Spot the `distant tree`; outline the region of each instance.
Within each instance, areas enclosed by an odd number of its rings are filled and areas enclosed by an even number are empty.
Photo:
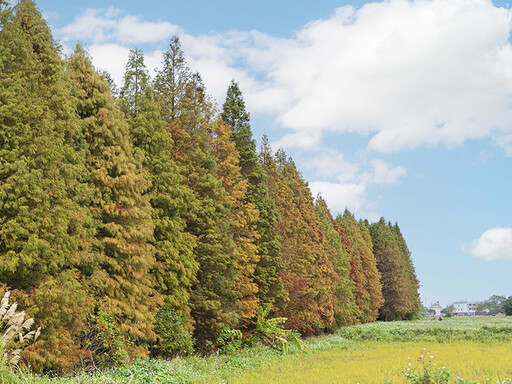
[[[410,311],[406,316],[407,318],[411,319],[418,316],[421,309],[421,303],[419,297],[419,280],[417,279],[411,256],[411,253],[408,247],[397,223],[393,224],[389,223],[388,224],[394,235],[404,261],[408,278],[409,290],[408,288],[409,299],[412,305]]]
[[[501,313],[503,312],[503,305],[506,300],[506,297],[498,295],[492,295],[491,297],[483,302],[478,304],[476,308],[476,312],[484,312],[490,315]]]
[[[377,262],[373,252],[373,245],[367,221],[359,220],[359,225],[362,237],[361,243],[354,241],[360,255],[364,275],[365,275],[367,284],[366,288],[370,297],[368,321],[373,321],[377,319],[380,307],[381,307],[384,301],[382,293],[381,273],[379,271],[377,267]]]
[[[414,289],[411,285],[409,268],[402,254],[395,235],[382,217],[379,222],[375,223],[370,226],[370,232],[372,237],[373,249],[374,254],[377,261],[377,266],[382,276],[382,290],[384,302],[379,312],[379,317],[384,320],[397,320],[409,318],[409,314],[413,313],[418,306],[417,300],[413,300],[414,292],[410,291]]]
[[[454,314],[455,308],[453,304],[447,307],[442,309],[441,312],[443,314],[447,317],[453,317],[453,312]]]
[[[503,308],[505,315],[510,316],[512,316],[512,296],[511,296],[503,302]]]

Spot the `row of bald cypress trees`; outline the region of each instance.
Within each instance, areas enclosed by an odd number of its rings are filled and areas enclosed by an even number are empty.
[[[117,90],[107,74],[95,70],[86,51],[79,46],[66,60],[32,0],[21,0],[14,8],[0,0],[0,290],[8,290],[43,330],[41,338],[25,350],[22,358],[37,370],[67,370],[86,361],[109,364],[149,354],[166,357],[198,351],[209,352],[217,349],[220,330],[240,329],[246,337],[252,334],[259,309],[270,306],[272,315],[287,317],[285,326],[306,336],[335,330],[344,325],[373,321],[413,318],[419,312],[418,285],[409,251],[397,223],[358,221],[348,210],[334,219],[321,195],[314,199],[300,171],[281,149],[274,154],[265,136],[258,152],[240,88],[232,81],[221,112],[216,109],[199,76],[188,68],[178,38],[172,38],[154,80],[150,80],[141,50],[131,50],[123,84]]]

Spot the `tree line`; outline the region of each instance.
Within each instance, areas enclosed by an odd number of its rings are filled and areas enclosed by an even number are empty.
[[[221,111],[216,109],[199,76],[188,67],[178,38],[172,37],[155,77],[150,79],[141,50],[131,50],[122,86],[117,90],[107,74],[96,71],[86,51],[79,45],[68,58],[62,60],[60,49],[32,0],[22,0],[12,7],[0,0],[0,283],[3,291],[8,290],[43,330],[39,339],[24,351],[22,359],[38,370],[69,369],[88,359],[116,361],[141,356],[173,356],[198,351],[207,353],[218,348],[219,332],[238,329],[245,337],[253,333],[259,308],[270,308],[271,315],[287,318],[285,326],[306,336],[334,331],[344,325],[381,320],[413,319],[420,311],[417,281],[409,250],[398,225],[382,219],[374,224],[356,218],[348,210],[334,218],[322,196],[314,198],[296,165],[281,148],[274,154],[265,136],[258,152],[239,85],[231,82]]]

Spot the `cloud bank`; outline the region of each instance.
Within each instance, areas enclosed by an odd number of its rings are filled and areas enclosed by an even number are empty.
[[[511,15],[510,10],[495,7],[490,0],[391,0],[377,3],[368,3],[359,9],[349,6],[339,8],[327,19],[313,21],[305,26],[290,39],[280,39],[255,31],[233,31],[196,36],[188,35],[178,26],[166,21],[150,22],[113,8],[105,10],[87,10],[71,24],[58,31],[58,36],[65,42],[78,40],[91,45],[101,58],[96,59],[119,81],[122,77],[119,51],[143,44],[159,44],[159,50],[172,34],[180,35],[191,67],[201,73],[210,92],[221,102],[231,78],[236,78],[244,91],[248,107],[252,112],[272,114],[279,123],[292,131],[287,138],[288,145],[306,149],[317,149],[324,131],[370,133],[368,150],[385,153],[436,145],[457,146],[469,139],[491,138],[511,156],[512,112],[509,104],[512,91],[512,51],[510,43]],[[157,50],[149,48],[145,53],[155,56]]]
[[[489,229],[482,234],[479,239],[474,241],[468,246],[464,246],[463,250],[468,253],[477,258],[481,258],[487,261],[502,260],[512,260],[512,228],[501,228],[497,228]]]

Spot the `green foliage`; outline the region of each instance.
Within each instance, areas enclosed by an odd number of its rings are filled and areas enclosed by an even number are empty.
[[[503,313],[503,307],[506,300],[506,297],[498,295],[492,295],[491,297],[483,302],[478,304],[476,310],[479,314],[484,312],[489,315],[495,315],[499,313]]]
[[[428,351],[424,350],[423,349],[422,354],[418,360],[420,367],[416,369],[409,367],[404,373],[409,384],[450,384],[451,380],[450,381],[451,376],[450,372],[444,367],[440,368],[432,361],[433,357]]]
[[[194,335],[197,339],[199,348],[205,346],[207,341],[214,343],[219,328],[226,325],[233,327],[238,322],[237,309],[239,294],[234,288],[237,275],[237,255],[233,251],[234,245],[232,228],[234,223],[231,213],[231,203],[218,175],[217,160],[212,151],[216,120],[215,111],[205,96],[203,84],[199,75],[191,73],[186,64],[178,38],[172,38],[168,50],[164,55],[163,66],[155,78],[154,87],[161,115],[173,141],[172,152],[181,174],[183,184],[190,190],[192,198],[189,206],[183,217],[186,223],[185,231],[197,239],[194,251],[195,259],[199,266],[196,276],[190,289],[190,301],[191,313],[194,320]]]
[[[441,313],[445,315],[445,317],[452,317],[454,316],[454,312],[455,308],[453,304],[447,307],[442,309],[441,312]]]
[[[279,218],[274,199],[269,196],[268,189],[266,184],[268,176],[265,170],[259,163],[256,151],[256,144],[253,138],[250,123],[250,114],[246,111],[242,93],[237,83],[232,81],[228,89],[221,116],[224,122],[232,127],[233,133],[230,138],[235,143],[239,156],[239,162],[242,176],[248,183],[246,197],[247,201],[253,204],[259,213],[257,224],[257,229],[259,237],[254,241],[258,248],[259,259],[254,274],[254,278],[258,286],[258,297],[261,302],[271,304],[282,309],[286,302],[286,295],[283,291],[283,285],[279,276],[282,270],[280,242],[276,227]]]
[[[503,308],[505,315],[510,316],[512,316],[512,296],[511,296],[503,302]]]
[[[233,353],[240,349],[243,344],[243,336],[241,331],[237,329],[232,329],[229,327],[223,327],[218,330],[218,336],[216,342],[217,346],[221,353],[227,353],[225,354]]]
[[[294,346],[299,350],[303,349],[304,345],[301,339],[300,334],[292,330],[288,330],[284,329],[284,324],[287,319],[283,317],[275,317],[269,318],[271,307],[267,305],[264,309],[261,305],[258,309],[258,317],[254,337],[259,340],[264,344],[283,352],[288,352],[290,344]]]
[[[155,354],[166,358],[178,356],[183,356],[191,354],[194,350],[194,341],[190,332],[185,325],[183,317],[174,309],[168,304],[164,304],[160,309],[155,317],[155,331],[158,337],[156,345],[152,349]]]
[[[188,187],[182,185],[183,179],[177,165],[172,159],[172,139],[165,130],[155,101],[143,55],[140,50],[131,50],[126,69],[123,86],[121,89],[119,102],[122,110],[125,114],[130,128],[130,137],[135,150],[143,166],[148,170],[148,177],[151,182],[147,192],[151,197],[150,203],[152,208],[151,213],[154,226],[153,237],[149,240],[155,249],[156,264],[151,270],[156,282],[156,288],[164,296],[165,301],[180,313],[189,328],[192,321],[190,317],[189,290],[195,278],[198,268],[193,252],[195,240],[191,234],[185,232],[186,223],[184,217],[190,207],[192,194]]]
[[[335,322],[335,326],[330,329],[334,330],[342,326],[357,323],[359,320],[360,309],[356,303],[354,293],[354,281],[350,278],[351,266],[351,255],[345,230],[335,221],[330,213],[326,203],[319,195],[315,202],[315,207],[320,220],[320,228],[325,237],[326,248],[329,259],[333,266],[336,273],[335,286],[336,302],[334,314]]]
[[[388,224],[394,235],[406,267],[406,272],[408,279],[408,284],[409,286],[408,291],[409,301],[412,303],[408,313],[406,314],[406,318],[411,319],[417,318],[420,316],[421,304],[419,297],[419,280],[417,279],[410,252],[397,223],[392,226],[390,222]]]
[[[391,228],[382,217],[379,222],[375,223],[370,226],[374,254],[377,261],[377,266],[382,277],[382,293],[384,298],[384,302],[379,312],[379,317],[384,320],[397,320],[411,318],[420,311],[420,307],[418,297],[418,287],[412,267],[412,265],[404,254],[399,241]]]
[[[24,350],[23,359],[31,355],[34,368],[54,368],[67,361],[73,361],[79,347],[74,338],[76,329],[69,326],[80,324],[80,319],[87,308],[79,308],[75,305],[63,306],[61,298],[74,296],[75,302],[83,302],[89,295],[83,288],[80,273],[91,266],[92,219],[87,207],[92,197],[92,189],[88,184],[89,173],[84,164],[85,154],[85,143],[79,120],[75,112],[75,100],[71,84],[65,73],[59,49],[33,0],[21,0],[9,13],[0,32],[0,155],[0,280],[9,286],[17,300],[44,330],[39,341]],[[77,284],[64,284],[71,279]],[[53,294],[57,289],[61,295]],[[76,321],[66,321],[71,317]]]
[[[82,48],[78,47],[68,61],[67,71],[74,83],[78,98],[76,110],[81,119],[85,140],[87,144],[85,164],[91,175],[90,182],[94,189],[94,195],[89,207],[93,216],[96,233],[92,243],[94,251],[93,267],[88,271],[87,284],[94,293],[96,299],[112,317],[127,343],[133,357],[147,354],[144,343],[153,342],[156,337],[153,331],[154,317],[158,305],[162,304],[161,297],[154,289],[155,282],[149,272],[155,264],[155,250],[149,242],[153,233],[153,227],[148,191],[149,183],[141,166],[134,155],[129,133],[129,128],[122,113],[116,107],[107,83],[94,69],[88,56]]]
[[[234,143],[230,139],[232,133],[231,128],[219,122],[211,124],[211,129],[216,133],[212,153],[217,159],[217,174],[222,182],[222,186],[226,193],[226,199],[231,203],[230,210],[230,215],[232,222],[230,231],[234,245],[229,256],[233,261],[235,265],[233,273],[233,290],[238,296],[234,311],[238,321],[237,326],[245,330],[252,327],[256,316],[256,310],[259,300],[257,296],[258,288],[254,280],[255,271],[259,258],[256,242],[259,238],[257,227],[259,212],[247,198],[247,190],[248,182],[241,174],[239,163],[239,154]]]
[[[103,308],[99,308],[97,312],[90,315],[87,321],[87,325],[81,337],[82,347],[85,352],[81,358],[82,367],[87,371],[93,371],[99,368],[103,368],[127,364],[129,358],[123,338],[119,329],[115,323],[113,317],[107,312]]]

